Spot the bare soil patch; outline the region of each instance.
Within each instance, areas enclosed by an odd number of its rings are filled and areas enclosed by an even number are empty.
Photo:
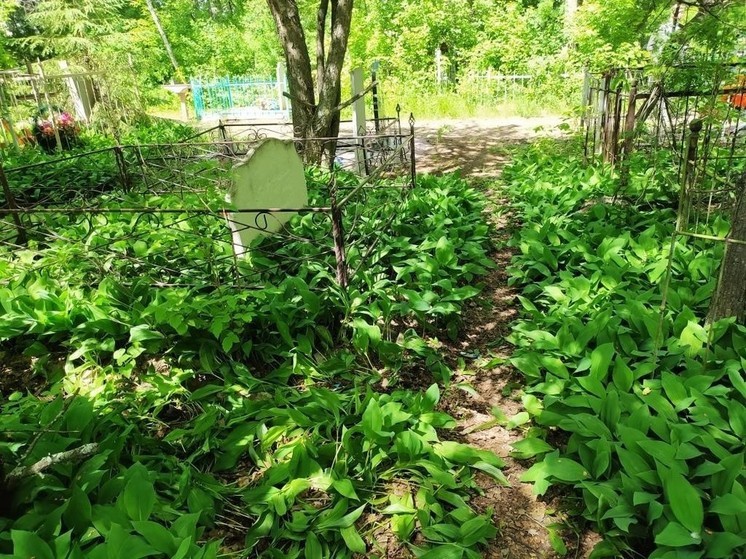
[[[513,117],[511,118],[481,118],[454,120],[428,120],[415,123],[415,147],[418,171],[437,174],[460,170],[462,174],[474,177],[496,177],[509,159],[511,146],[533,140],[540,136],[558,136],[562,134],[557,128],[564,120],[560,117]]]

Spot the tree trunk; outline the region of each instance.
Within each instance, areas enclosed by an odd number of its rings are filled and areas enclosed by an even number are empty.
[[[746,317],[746,172],[741,177],[738,186],[738,197],[732,219],[731,231],[728,236],[729,240],[738,242],[727,242],[726,245],[718,283],[710,308],[707,322],[714,322],[723,318],[736,317],[739,323],[744,324]]]
[[[353,0],[331,0],[331,39],[328,54],[319,86],[319,102],[314,127],[317,137],[337,138],[339,132],[340,116],[339,106],[341,99],[341,78],[351,25],[353,4]],[[332,165],[336,150],[336,141],[329,141],[323,148],[326,153],[327,161]]]
[[[182,72],[174,53],[169,40],[160,22],[160,19],[151,0],[145,0],[148,9],[157,31],[163,43],[170,61],[175,71],[177,77],[181,82],[185,82],[185,77]]]
[[[565,7],[565,22],[567,26],[571,26],[574,22],[576,14],[579,4],[578,0],[566,0]]]
[[[353,0],[320,0],[317,22],[318,33],[316,46],[317,54],[317,83],[314,89],[310,58],[296,0],[267,0],[284,50],[288,74],[288,86],[291,99],[294,131],[296,137],[303,140],[303,155],[307,163],[320,164],[325,152],[329,163],[333,162],[336,142],[309,141],[309,138],[336,138],[339,128],[339,109],[341,94],[341,75],[349,37],[352,16]],[[326,18],[329,4],[331,6],[330,41],[328,52],[325,48]]]

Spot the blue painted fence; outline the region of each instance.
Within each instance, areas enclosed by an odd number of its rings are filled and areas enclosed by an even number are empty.
[[[282,97],[282,91],[287,91],[286,82],[279,85],[277,80],[273,78],[249,77],[232,77],[209,80],[194,79],[190,81],[196,118],[200,120],[207,118],[281,118],[289,116],[289,100]]]

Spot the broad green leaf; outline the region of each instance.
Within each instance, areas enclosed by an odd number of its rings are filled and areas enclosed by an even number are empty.
[[[444,458],[452,462],[459,464],[467,464],[479,459],[478,451],[471,446],[453,441],[443,441],[434,446],[437,453]]]
[[[664,528],[655,538],[655,543],[671,547],[683,547],[699,543],[702,539],[696,534],[694,534],[681,525],[675,522],[669,522]]]
[[[687,355],[693,357],[699,353],[707,342],[707,330],[695,321],[689,321],[687,325],[681,333],[680,338],[681,345],[688,346]]]
[[[364,554],[366,551],[366,545],[354,526],[349,526],[339,530],[348,548],[354,552]]]
[[[435,255],[439,264],[446,265],[455,259],[454,247],[451,241],[446,236],[442,236],[438,241],[435,250]]]
[[[349,479],[341,479],[333,481],[332,487],[339,493],[343,496],[351,499],[359,501],[360,500],[355,491],[354,487],[352,483]]]
[[[427,390],[423,398],[423,411],[428,412],[432,411],[435,407],[440,399],[440,391],[437,384],[432,384]]]
[[[400,503],[392,503],[381,510],[381,514],[413,514],[417,512],[416,509],[413,508]]]
[[[614,346],[610,342],[596,347],[591,354],[590,359],[591,359],[590,374],[592,377],[600,381],[604,381],[606,379],[611,361],[614,354]]]
[[[617,356],[614,362],[614,369],[612,375],[614,383],[620,392],[625,393],[629,391],[632,387],[634,379],[634,374],[625,361],[623,360],[621,356]]]
[[[68,502],[68,506],[63,514],[63,518],[66,524],[74,529],[77,534],[82,534],[86,532],[91,525],[91,514],[92,508],[87,494],[76,485],[73,488],[71,496]]]
[[[514,450],[511,454],[518,459],[525,459],[533,457],[539,454],[554,451],[553,447],[541,439],[533,437],[526,438],[511,444]]]
[[[713,559],[727,558],[732,557],[734,552],[741,548],[746,548],[746,538],[733,533],[719,532],[711,535],[707,546],[706,557]]]
[[[172,534],[165,527],[158,523],[150,521],[133,521],[132,524],[136,531],[143,536],[146,541],[156,550],[169,556],[173,556],[177,551],[177,544]]]
[[[464,548],[455,544],[448,544],[435,547],[417,557],[420,559],[462,559],[464,552]]]
[[[318,538],[315,533],[309,532],[306,537],[305,544],[304,555],[305,553],[305,559],[323,559],[322,547],[320,542]]]
[[[147,520],[152,512],[156,501],[156,496],[152,482],[145,478],[145,474],[138,470],[129,481],[125,487],[122,497],[125,510],[130,519],[135,520]]]
[[[11,538],[13,545],[13,552],[15,557],[32,559],[55,559],[53,552],[49,545],[37,535],[31,532],[18,530],[11,530]]]
[[[505,476],[502,471],[493,465],[483,461],[479,461],[474,463],[471,467],[477,469],[486,473],[505,486],[511,485]]]
[[[130,343],[141,342],[151,340],[162,339],[165,337],[161,333],[150,329],[148,325],[140,324],[142,325],[137,325],[131,328],[130,333]]]
[[[519,412],[510,418],[507,423],[506,426],[507,429],[514,429],[527,423],[530,421],[530,416],[528,412],[522,411],[524,412]]]
[[[493,538],[498,530],[493,526],[489,517],[485,516],[478,516],[467,521],[461,525],[459,529],[461,536],[460,543],[466,547],[470,547],[480,542],[485,542]]]
[[[746,513],[746,502],[731,493],[725,495],[716,497],[712,502],[709,508],[708,512],[717,514],[728,515],[737,515]]]
[[[582,465],[571,459],[567,458],[559,458],[557,452],[545,456],[545,461],[547,474],[557,479],[568,482],[579,482],[589,477],[588,473]]]
[[[688,530],[692,533],[699,534],[702,529],[704,515],[702,501],[694,486],[687,481],[681,474],[668,470],[662,477],[664,490],[669,504],[676,519]]]
[[[391,517],[391,529],[401,541],[408,541],[415,529],[416,525],[415,520],[416,518],[415,514],[396,514]]]

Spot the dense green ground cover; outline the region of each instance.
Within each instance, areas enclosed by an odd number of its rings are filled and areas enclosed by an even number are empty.
[[[440,384],[448,382],[449,371],[418,333],[434,327],[456,329],[461,303],[479,292],[473,284],[490,264],[488,230],[481,217],[484,198],[457,177],[423,178],[405,201],[369,197],[370,208],[390,204],[389,210],[357,224],[361,236],[376,233],[384,236],[347,293],[334,286],[332,256],[307,253],[314,245],[289,243],[276,258],[302,257],[304,261],[291,276],[286,269],[256,263],[264,290],[154,288],[119,260],[112,262],[112,274],[90,287],[91,273],[74,255],[79,248],[64,241],[42,243],[10,261],[6,252],[0,272],[0,347],[4,360],[33,368],[33,376],[21,375],[24,386],[4,387],[0,420],[0,458],[5,474],[56,453],[95,443],[88,458],[62,462],[37,475],[0,486],[0,556],[20,558],[205,558],[222,556],[305,557],[350,557],[355,553],[376,556],[380,531],[393,532],[420,557],[478,557],[480,547],[496,533],[488,514],[477,513],[468,504],[477,470],[502,479],[498,457],[448,439],[455,422],[437,409]],[[156,230],[150,242],[169,246],[187,258],[195,248]],[[321,248],[328,232],[297,217],[293,230],[316,235]],[[398,378],[410,370],[431,385],[426,391],[409,389]],[[119,247],[124,255],[143,250],[134,240]],[[362,255],[350,250],[350,266],[355,267]],[[124,216],[108,218],[114,229]],[[396,214],[388,228],[382,216]],[[27,388],[47,386],[37,395]]]
[[[680,239],[673,245],[672,274],[663,306],[664,287],[676,215],[666,174],[647,170],[652,164],[641,159],[632,166],[631,202],[610,203],[618,181],[608,169],[585,167],[574,153],[543,144],[521,153],[503,175],[521,226],[513,241],[517,254],[510,270],[513,283],[521,289],[522,318],[515,324],[511,338],[516,347],[512,362],[527,379],[527,408],[536,421],[527,438],[516,445],[516,456],[539,459],[524,476],[541,495],[552,485],[571,485],[582,494],[582,514],[598,528],[605,541],[597,547],[595,557],[624,554],[662,559],[735,558],[746,554],[746,473],[744,469],[746,430],[746,329],[727,319],[706,329],[704,322],[722,253],[722,244]],[[710,233],[723,235],[728,223],[717,219]]]

